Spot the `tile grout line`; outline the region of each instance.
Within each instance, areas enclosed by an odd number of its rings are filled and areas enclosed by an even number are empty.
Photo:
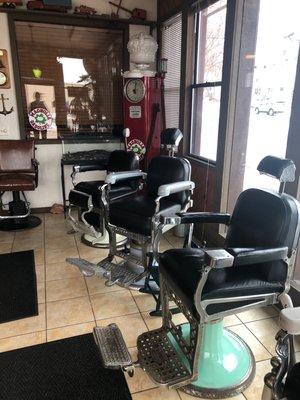
[[[267,352],[270,356],[269,358],[265,360],[261,360],[261,361],[265,361],[270,359],[274,356],[273,355],[269,350],[257,336],[248,328],[246,324],[254,322],[270,320],[271,319],[275,320],[276,317],[267,317],[269,318],[264,318],[251,321],[246,322],[242,322],[242,324],[255,338],[262,346]],[[274,345],[274,349],[276,344],[276,342]],[[274,340],[275,342],[275,338],[274,336]],[[259,360],[258,362],[260,362]]]
[[[89,290],[86,279],[87,278],[83,276],[84,281],[87,292],[87,297],[88,295],[89,302],[92,312],[94,320],[93,323],[94,321],[95,326],[97,326],[96,318],[92,303]],[[81,257],[80,253],[79,248],[75,234],[73,235],[75,243],[75,244],[78,254],[79,257]]]

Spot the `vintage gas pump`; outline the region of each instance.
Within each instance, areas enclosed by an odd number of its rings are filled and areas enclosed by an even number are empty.
[[[160,133],[162,129],[162,88],[164,76],[164,72],[156,72],[149,69],[151,64],[155,62],[155,56],[157,49],[157,44],[152,36],[141,33],[132,37],[127,46],[130,54],[130,59],[133,66],[130,71],[124,72],[123,85],[123,93],[124,127],[130,130],[130,136],[127,142],[127,149],[133,151],[139,155],[142,169],[146,169],[149,162],[152,158],[160,153]]]

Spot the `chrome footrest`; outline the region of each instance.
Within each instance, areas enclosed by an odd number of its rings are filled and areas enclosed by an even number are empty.
[[[79,258],[66,258],[66,262],[79,268],[79,269],[82,273],[84,276],[89,277],[94,276],[96,272],[95,270],[97,267],[98,266],[94,264],[89,262],[86,260]]]
[[[96,265],[86,260],[79,258],[67,258],[66,261],[67,262],[79,268],[79,269],[85,277],[91,277],[95,275],[102,277],[109,278],[109,273],[100,263]]]
[[[140,266],[142,266],[142,260],[140,258],[136,257],[135,257],[131,254],[126,253],[123,251],[117,251],[115,254],[116,256],[121,258],[125,260],[126,261],[128,261]]]
[[[106,327],[95,327],[93,331],[95,340],[98,347],[103,365],[105,368],[114,369],[125,369],[133,365],[132,360],[129,352],[125,343],[124,339],[120,330],[116,324],[111,324]]]
[[[165,328],[161,328],[150,332],[146,332],[139,336],[137,341],[138,353],[138,360],[140,365],[155,382],[159,384],[166,385],[169,387],[180,384],[180,382],[186,382],[193,376],[188,369],[187,369],[182,360],[172,345],[168,337],[169,330]]]
[[[108,272],[107,277],[110,279],[106,282],[108,286],[116,283],[121,286],[128,287],[134,283],[138,282],[146,276],[149,273],[145,271],[141,273],[139,273],[129,270],[124,263],[115,264],[106,260],[101,261],[98,265],[104,268]]]

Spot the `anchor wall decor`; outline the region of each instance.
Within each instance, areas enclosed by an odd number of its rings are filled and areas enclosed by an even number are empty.
[[[2,110],[0,110],[0,114],[5,116],[13,112],[13,108],[12,106],[10,110],[8,110],[6,109],[5,105],[5,101],[8,100],[9,100],[9,98],[5,98],[3,94],[1,94],[1,100],[2,106]]]

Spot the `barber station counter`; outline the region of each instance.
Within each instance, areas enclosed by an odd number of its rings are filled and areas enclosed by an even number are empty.
[[[72,135],[68,134],[60,135],[62,143],[61,172],[61,180],[63,201],[64,209],[66,210],[67,203],[66,194],[66,187],[65,166],[84,165],[91,165],[96,164],[99,166],[99,170],[105,171],[110,153],[115,150],[119,150],[124,148],[124,142],[120,135],[110,133],[92,134],[80,134]]]

